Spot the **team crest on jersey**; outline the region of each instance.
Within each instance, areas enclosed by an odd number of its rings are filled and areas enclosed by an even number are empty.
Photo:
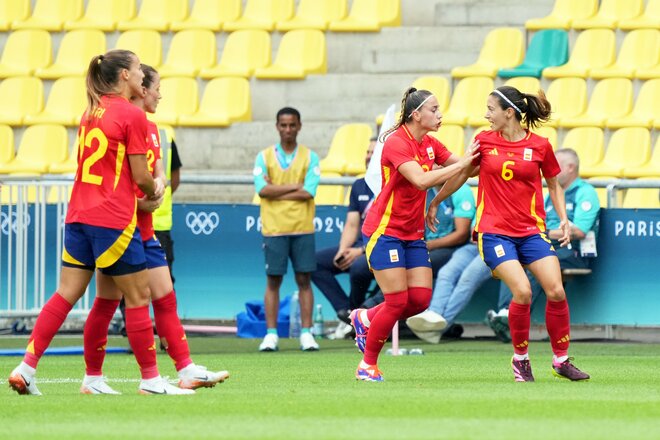
[[[394,263],[399,262],[398,250],[396,249],[390,249],[389,252],[390,262]]]
[[[498,153],[497,148],[494,148],[487,154],[492,155],[498,155]]]
[[[512,157],[516,154],[512,152],[508,152],[507,155],[508,157]]]
[[[432,147],[428,147],[427,149],[427,153],[428,157],[430,160],[434,160],[435,158],[435,156],[434,151]]]
[[[526,161],[531,161],[532,159],[532,149],[530,148],[525,148],[524,151],[523,159]]]
[[[156,148],[160,148],[157,137],[155,133],[153,133],[151,134],[153,143]]]

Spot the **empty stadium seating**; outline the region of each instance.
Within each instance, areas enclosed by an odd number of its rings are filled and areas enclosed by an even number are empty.
[[[428,134],[443,143],[447,149],[458,156],[462,156],[464,153],[465,142],[464,141],[464,130],[462,126],[459,125],[443,124],[437,132],[429,132]]]
[[[253,75],[255,69],[262,68],[270,64],[271,60],[271,42],[270,35],[267,31],[261,30],[243,30],[232,32],[227,39],[219,63],[215,66],[201,69],[200,74],[201,77],[207,79],[223,76],[236,76],[249,77]]]
[[[23,30],[10,33],[4,47],[2,55],[0,59],[0,78],[6,78],[12,76],[20,76],[31,75],[37,69],[48,66],[52,61],[52,50],[50,34],[46,31],[42,30]]]
[[[554,127],[548,126],[541,126],[533,129],[531,131],[536,134],[543,137],[547,138],[550,143],[553,147],[553,149],[558,149],[557,140],[558,136],[557,135],[557,131]]]
[[[345,187],[341,185],[319,185],[317,188],[316,194],[314,198],[315,204],[320,205],[343,205],[345,198]],[[325,177],[341,177],[341,175],[337,173],[324,173],[320,176]]]
[[[631,113],[617,118],[610,118],[605,121],[608,128],[618,128],[640,126],[638,127],[652,128],[655,120],[660,121],[660,78],[645,81],[640,89],[634,106]]]
[[[628,33],[624,40],[615,63],[607,67],[595,68],[590,69],[588,73],[590,77],[597,79],[616,77],[622,77],[633,79],[638,69],[646,69],[651,68],[660,62],[660,30],[644,29],[642,30],[634,30]]]
[[[615,35],[613,31],[608,29],[590,29],[580,33],[571,52],[570,58],[567,63],[561,66],[544,68],[542,75],[546,78],[575,77],[579,77],[586,78],[591,69],[606,67],[612,64],[615,60]]]
[[[282,38],[276,57],[272,65],[255,70],[255,77],[262,79],[302,79],[309,74],[319,74],[326,73],[327,67],[327,59],[325,37],[323,32],[311,29],[309,30],[295,30],[287,32]]]
[[[537,94],[541,86],[539,79],[535,77],[520,76],[518,77],[513,77],[509,79],[504,84],[515,88],[523,93],[532,94]]]
[[[76,20],[69,20],[64,23],[64,30],[89,29],[101,30],[108,32],[115,30],[118,22],[130,20],[135,16],[136,10],[136,0],[88,0],[86,9],[84,15]]]
[[[549,15],[545,17],[526,21],[525,26],[529,30],[552,29],[570,29],[571,25],[574,20],[580,20],[589,18],[596,14],[598,7],[598,0],[581,0],[576,2],[575,0],[556,0],[552,11]]]
[[[330,22],[342,20],[347,15],[347,0],[300,0],[299,4],[294,17],[289,20],[276,22],[276,29],[280,31],[287,31],[297,29],[311,29],[326,30]]]
[[[497,75],[498,70],[502,68],[512,68],[520,64],[523,60],[524,48],[524,38],[522,33],[519,29],[513,28],[496,28],[487,34],[476,62],[468,66],[456,67],[451,70],[452,77],[457,78],[463,78],[471,76],[487,76],[493,78]]]
[[[181,76],[187,76],[194,77],[201,69],[210,67],[216,62],[216,44],[215,37],[212,31],[203,29],[199,30],[186,30],[176,33],[171,42],[166,60],[158,69],[159,73],[161,77]]]
[[[612,134],[602,161],[592,166],[581,166],[580,170],[580,174],[586,176],[592,176],[601,175],[617,177],[622,177],[624,168],[634,168],[639,167],[647,163],[650,158],[650,152],[651,146],[649,129],[635,127],[629,127],[617,130]]]
[[[84,77],[81,76],[77,77],[66,77],[56,80],[52,85],[45,108],[42,112],[25,116],[24,120],[24,124],[28,125],[43,124],[58,124],[70,126],[77,126],[80,122],[81,117],[86,108],[87,104],[85,81]]]
[[[586,112],[580,115],[572,117],[561,117],[559,120],[559,126],[564,127],[593,126],[604,127],[607,119],[621,117],[631,112],[633,100],[633,88],[630,80],[623,78],[610,78],[599,81],[594,88]]]
[[[487,98],[494,88],[494,84],[492,79],[488,77],[468,77],[459,81],[455,87],[448,109],[443,116],[443,124],[452,124],[478,126],[482,125],[486,122],[484,118]]]
[[[155,114],[148,114],[148,118],[159,124],[163,124],[177,125],[179,116],[193,114],[197,111],[198,105],[198,87],[196,79],[188,77],[172,77],[162,79],[160,85],[160,90],[162,97]]]
[[[227,126],[234,122],[251,120],[251,106],[250,87],[247,79],[235,77],[215,78],[207,84],[198,111],[190,115],[179,115],[178,124],[186,126]]]
[[[535,33],[528,47],[523,63],[513,68],[499,69],[498,76],[505,78],[524,76],[540,77],[544,68],[562,65],[566,63],[568,59],[568,36],[567,32],[556,29],[548,29]]]
[[[620,21],[637,17],[643,12],[643,0],[601,0],[598,12],[592,17],[581,19],[574,19],[570,25],[575,29],[589,29],[604,28],[615,29]]]
[[[352,156],[352,152],[361,152],[361,160],[364,165],[364,159],[372,132],[371,127],[367,124],[344,124],[337,129],[334,135],[326,157],[320,161],[320,167],[323,173],[332,173],[345,174],[347,165],[348,158]],[[360,160],[358,153],[354,155]]]
[[[12,128],[7,125],[0,124],[0,164],[6,164],[10,162],[14,158],[15,154],[14,137]]]
[[[10,29],[13,21],[23,21],[30,15],[31,5],[31,0],[0,0],[0,31],[6,31]]]
[[[626,31],[636,29],[660,29],[660,0],[647,0],[647,3],[643,13],[636,17],[625,19],[618,20],[618,28]]]
[[[61,31],[65,22],[75,20],[82,16],[83,12],[83,0],[37,0],[32,14],[24,20],[13,21],[12,26],[13,29],[39,29],[49,31]]]
[[[584,175],[582,170],[592,168],[602,161],[604,154],[604,134],[602,129],[597,127],[578,127],[568,131],[565,136],[562,143],[562,148],[570,148],[576,151],[580,160],[580,174]]]
[[[5,103],[11,103],[11,105],[4,105],[0,106],[0,124],[21,125],[24,121],[26,115],[33,115],[41,112],[44,104],[42,81],[34,77],[13,77],[3,80],[0,84],[0,102]]]
[[[122,49],[129,50],[137,54],[141,63],[149,65],[155,68],[159,67],[162,61],[162,44],[160,35],[157,31],[151,30],[131,30],[121,34],[116,42],[115,49]]]
[[[41,174],[46,173],[52,163],[61,162],[67,158],[68,152],[67,150],[68,146],[67,131],[63,126],[59,125],[44,124],[32,126],[27,128],[23,135],[15,157],[9,162],[5,164],[0,164],[0,174],[19,173],[30,173]]]
[[[625,191],[625,195],[623,199],[623,208],[652,209],[659,209],[660,207],[659,188],[629,188]]]
[[[439,76],[425,76],[417,78],[411,85],[419,90],[428,90],[435,96],[438,101],[439,107],[439,111],[444,112],[447,108],[449,104],[449,99],[451,94],[449,82],[446,78]]]
[[[546,95],[552,107],[551,119],[545,125],[556,127],[558,126],[558,121],[563,118],[573,118],[584,113],[587,107],[587,88],[586,81],[581,78],[560,78],[553,81],[548,88]]]
[[[351,8],[348,16],[343,19],[330,22],[328,29],[335,32],[377,32],[384,26],[400,26],[401,22],[401,9],[400,0],[353,0],[351,4]]]
[[[78,164],[78,142],[74,142],[74,144],[72,147],[66,160],[59,162],[51,163],[48,169],[48,173],[53,174],[73,174],[76,172]]]
[[[656,179],[660,178],[660,137],[657,137],[650,160],[644,164],[632,167],[625,167],[623,170],[623,176],[627,178],[655,177]]]
[[[38,68],[34,71],[36,76],[44,79],[54,79],[66,76],[81,76],[85,74],[87,70],[92,57],[106,52],[106,44],[105,35],[101,30],[76,30],[66,33],[60,44],[57,56],[55,61],[52,65],[42,68]]]
[[[170,24],[170,30],[175,31],[194,29],[205,29],[213,31],[220,31],[225,22],[237,20],[241,16],[242,4],[242,0],[195,0],[195,2],[189,16],[183,20],[175,21]]]
[[[154,30],[162,32],[168,30],[170,22],[183,21],[188,15],[188,0],[142,0],[137,16],[130,20],[123,20],[118,22],[117,27],[120,31],[131,30]]]
[[[277,22],[289,20],[293,15],[294,11],[294,0],[247,0],[243,14],[238,20],[226,22],[223,27],[225,31],[233,31],[245,29],[259,29],[269,31],[274,30]]]

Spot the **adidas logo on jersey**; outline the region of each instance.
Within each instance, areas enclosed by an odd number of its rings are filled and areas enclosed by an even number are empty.
[[[496,148],[495,148],[488,153],[490,155],[498,155],[498,152]]]

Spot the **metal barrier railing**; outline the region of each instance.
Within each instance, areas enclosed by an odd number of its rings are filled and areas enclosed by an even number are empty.
[[[39,312],[46,299],[59,284],[63,243],[64,224],[72,182],[71,176],[45,176],[38,178],[3,176],[0,180],[0,317],[31,316]],[[607,189],[608,207],[616,207],[616,191],[629,188],[660,188],[660,180],[623,180],[589,180],[595,187]],[[235,184],[253,185],[252,175],[219,176],[215,175],[184,175],[181,179],[181,184],[216,184],[220,185]],[[350,186],[354,181],[353,177],[321,178],[321,184]],[[84,314],[89,310],[90,300],[86,294],[73,310]],[[476,186],[477,180],[472,178],[467,182],[472,186]]]

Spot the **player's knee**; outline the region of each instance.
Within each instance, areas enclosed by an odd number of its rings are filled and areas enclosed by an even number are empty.
[[[562,284],[557,284],[546,290],[546,295],[549,301],[561,301],[565,299],[565,291]]]

